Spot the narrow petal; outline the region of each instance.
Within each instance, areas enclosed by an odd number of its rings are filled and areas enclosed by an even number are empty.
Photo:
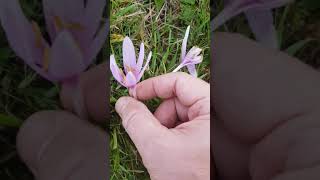
[[[140,72],[142,68],[144,57],[144,44],[142,43],[141,42],[139,55],[136,67],[136,73],[140,73]]]
[[[195,67],[195,65],[188,65],[187,67],[189,72],[192,76],[197,77],[196,65]]]
[[[88,28],[89,37],[93,37],[95,35],[99,28],[100,24],[103,19],[103,12],[106,6],[106,1],[104,0],[88,0],[86,5],[85,12],[85,18],[84,23],[86,28]]]
[[[103,46],[107,39],[107,38],[109,31],[109,21],[107,21],[103,27],[102,27],[97,35],[93,41],[90,47],[86,50],[87,52],[85,54],[85,59],[86,65],[90,65],[96,57]]]
[[[181,63],[186,55],[186,53],[187,43],[190,31],[190,26],[188,26],[183,40],[181,50],[181,54],[180,61]]]
[[[65,31],[59,33],[52,47],[50,54],[50,56],[48,68],[48,73],[52,76],[60,80],[63,80],[77,75],[82,72],[86,68],[81,51],[69,32]]]
[[[34,58],[34,54],[36,50],[36,39],[32,29],[32,25],[31,24],[24,15],[19,4],[18,0],[0,0],[0,21],[3,28],[7,37],[9,43],[11,47],[19,57],[26,61],[29,64],[35,62]]]
[[[134,47],[132,42],[130,38],[126,36],[123,42],[123,62],[124,68],[126,73],[130,71],[131,69],[135,69],[136,65],[136,57]]]
[[[43,0],[43,6],[47,27],[50,36],[53,41],[56,37],[57,33],[55,26],[56,21],[55,23],[57,17],[61,19],[62,23],[80,23],[81,25],[84,15],[84,1],[76,0]],[[91,1],[93,0],[88,0]]]
[[[116,63],[114,55],[111,55],[110,58],[110,69],[113,76],[121,85],[126,86],[122,83],[124,82],[124,75],[123,73],[119,68]]]
[[[220,27],[220,26],[224,24],[229,20],[235,16],[241,13],[242,11],[242,9],[236,9],[234,3],[229,3],[229,4],[225,6],[225,7],[211,22],[211,30],[214,31]]]
[[[201,55],[199,56],[197,56],[192,59],[193,60],[187,61],[184,63],[183,62],[183,66],[191,65],[195,65],[201,63],[203,59],[203,56]]]
[[[125,86],[129,88],[130,88],[136,85],[138,81],[137,80],[135,76],[132,72],[128,72],[126,76],[125,82]]]
[[[148,56],[147,60],[143,68],[139,74],[137,78],[137,82],[139,82],[141,79],[146,69],[149,65],[152,55],[152,52],[150,52]]]
[[[284,5],[293,1],[295,0],[262,0],[258,1],[252,0],[231,0],[233,1],[228,1],[228,2],[225,7],[211,22],[211,26],[213,31],[215,30],[232,18],[237,15],[248,10],[253,9],[257,9],[264,10],[276,8],[280,7]]]
[[[276,31],[274,25],[272,11],[270,10],[257,10],[254,9],[246,11],[246,16],[248,20],[248,22],[257,40],[268,47],[273,48],[278,48],[277,36]]]

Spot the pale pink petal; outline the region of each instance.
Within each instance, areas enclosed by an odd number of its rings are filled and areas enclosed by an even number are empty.
[[[28,63],[28,64],[36,62],[34,58],[35,51],[38,51],[35,48],[36,40],[33,32],[31,23],[27,19],[24,15],[17,0],[0,0],[0,21],[2,26],[4,30],[9,43],[11,47],[15,52],[18,56]]]
[[[88,48],[86,53],[85,54],[85,61],[87,65],[90,65],[101,49],[106,41],[109,31],[109,25],[108,20],[102,28],[101,28],[99,32],[96,36],[92,43]]]
[[[130,71],[131,69],[135,69],[136,65],[136,59],[135,50],[132,42],[130,38],[129,37],[125,37],[123,43],[123,49],[122,47],[123,53],[123,62],[124,68],[126,73]]]
[[[228,2],[225,7],[211,22],[211,27],[213,31],[215,30],[232,18],[237,15],[241,13],[251,9],[255,9],[266,10],[280,7],[293,1],[295,0],[231,0],[233,1],[228,1]]]
[[[45,16],[48,31],[51,38],[53,41],[56,37],[58,33],[56,27],[55,29],[54,21],[55,17],[59,17],[64,23],[75,23],[82,24],[83,19],[84,15],[84,1],[80,0],[43,0],[43,8]]]
[[[270,10],[257,10],[254,9],[246,11],[246,13],[247,19],[252,31],[255,35],[256,39],[268,47],[273,48],[278,48],[277,35],[274,25],[272,11]]]
[[[152,55],[152,52],[150,52],[147,58],[147,60],[143,68],[139,74],[137,78],[138,83],[141,79],[146,69],[149,65]]]
[[[126,76],[125,82],[125,86],[129,88],[135,86],[137,83],[138,82],[135,76],[132,72],[128,72]]]
[[[180,62],[182,62],[186,55],[187,44],[190,31],[190,26],[188,26],[183,40],[181,49],[181,53]]]
[[[123,73],[122,75],[123,71],[122,73],[121,71],[116,63],[114,55],[111,55],[110,58],[110,69],[113,76],[121,85],[125,86],[125,84],[123,84],[124,80]]]
[[[140,73],[140,72],[142,68],[144,57],[144,45],[145,44],[141,43],[140,48],[139,55],[136,67],[136,73]]]
[[[96,33],[103,19],[103,12],[106,6],[106,1],[104,0],[88,0],[86,5],[85,12],[85,18],[84,22],[85,26],[88,30],[89,36],[90,37],[92,38]]]
[[[69,32],[65,31],[64,31],[60,33],[59,34],[54,42],[50,52],[50,57],[49,61],[48,72],[51,76],[60,80],[64,80],[71,77],[78,75],[84,70],[85,70],[86,66],[83,60],[83,57],[78,45],[76,43]]]
[[[196,65],[195,67],[195,65],[188,65],[187,67],[189,72],[192,76],[197,77]]]

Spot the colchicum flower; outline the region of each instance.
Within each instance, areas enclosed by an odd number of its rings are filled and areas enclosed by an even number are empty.
[[[190,26],[188,26],[186,31],[185,36],[183,40],[181,51],[181,60],[180,58],[181,64],[172,72],[176,72],[178,71],[182,68],[186,66],[187,66],[189,72],[192,76],[197,77],[197,73],[195,65],[201,63],[203,59],[203,56],[201,55],[202,49],[196,46],[192,47],[188,53],[186,52],[187,44],[188,39],[190,30]]]
[[[244,12],[248,20],[249,25],[257,40],[261,42],[265,45],[272,48],[278,48],[278,45],[276,31],[273,22],[273,18],[272,9],[280,7],[294,0],[228,0],[225,7],[221,13],[211,21],[211,26],[213,30],[215,30],[226,22],[233,17],[238,15]]]
[[[117,66],[114,55],[110,55],[110,67],[113,77],[122,85],[130,89],[134,89],[136,85],[141,79],[151,59],[152,53],[153,52],[150,52],[147,58],[147,60],[143,68],[144,54],[144,44],[142,43],[141,42],[139,56],[137,60],[134,47],[132,42],[129,37],[125,37],[123,43],[123,65],[125,73]]]
[[[85,1],[71,0],[43,0],[43,6],[47,29],[51,41],[46,41],[43,37],[39,27],[34,21],[30,22],[24,15],[19,4],[19,0],[0,0],[0,21],[5,32],[9,43],[11,47],[19,57],[23,59],[28,65],[38,73],[49,81],[63,83],[68,82],[76,77],[90,65],[102,47],[107,37],[107,29],[108,25],[107,22],[99,32],[100,25],[105,4],[105,0],[88,0],[85,4]]]

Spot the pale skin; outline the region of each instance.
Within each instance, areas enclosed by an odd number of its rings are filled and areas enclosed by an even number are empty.
[[[212,133],[211,144],[216,174],[211,174],[211,178],[217,175],[219,180],[272,180],[319,179],[320,159],[319,131],[320,83],[319,73],[295,59],[275,50],[267,49],[239,35],[223,34],[214,34],[215,51],[212,65],[213,77],[211,106],[212,116],[210,121],[210,85],[203,81],[192,77],[184,73],[171,73],[157,77],[151,78],[138,84],[137,89],[137,100],[130,97],[121,97],[116,104],[116,109],[122,120],[122,124],[136,146],[150,175],[152,180],[174,180],[178,179],[195,180],[210,179],[210,123]],[[99,128],[86,121],[81,120],[71,113],[64,111],[47,111],[34,114],[26,122],[20,130],[17,140],[17,147],[20,155],[38,179],[48,180],[53,179],[104,179],[108,174],[108,169],[106,153],[107,143],[106,133]],[[92,119],[102,122],[108,114],[101,98],[97,102],[92,99],[104,95],[107,89],[93,87],[91,82],[102,83],[106,82],[103,77],[97,82],[97,77],[105,76],[105,72],[100,68],[83,75],[83,84],[87,108]],[[164,101],[153,114],[142,102],[159,96]],[[69,92],[65,89],[61,95],[62,101],[67,110],[72,111],[72,105],[69,98]]]
[[[147,168],[152,180],[163,180],[165,179],[178,180],[182,179],[187,180],[201,179],[202,180],[210,179],[210,85],[202,80],[193,77],[184,73],[171,73],[146,80],[137,85],[136,92],[138,100],[130,97],[123,97],[118,100],[116,104],[116,110],[122,119],[122,123],[127,132],[135,144],[142,157],[144,165]],[[141,101],[152,99],[157,97],[164,100],[153,115],[146,106]],[[190,89],[190,84],[194,87]]]

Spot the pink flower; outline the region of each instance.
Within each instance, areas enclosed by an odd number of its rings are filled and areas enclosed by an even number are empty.
[[[178,71],[182,68],[186,66],[187,66],[189,72],[192,76],[197,77],[197,73],[195,65],[201,63],[203,59],[203,56],[201,55],[202,49],[196,46],[192,47],[188,53],[187,52],[186,47],[187,49],[187,43],[189,35],[190,30],[190,26],[188,26],[186,31],[185,36],[183,40],[181,51],[181,64],[172,72],[176,72]]]
[[[152,53],[151,51],[149,54],[147,60],[143,68],[144,54],[144,44],[142,43],[141,42],[139,56],[137,60],[136,57],[135,50],[131,40],[129,37],[125,37],[124,41],[123,42],[123,62],[124,72],[117,66],[114,55],[110,55],[110,67],[113,77],[122,85],[128,88],[133,89],[134,89],[135,85],[140,81],[151,59]]]
[[[43,38],[42,33],[36,23],[28,20],[24,15],[18,0],[0,0],[0,22],[6,34],[9,43],[11,47],[20,58],[40,75],[50,81],[62,83],[71,81],[69,79],[76,79],[80,73],[84,71],[92,62],[102,47],[107,37],[107,23],[100,29],[102,16],[105,5],[105,0],[90,0],[85,3],[84,1],[72,0],[43,0],[43,6],[46,22],[48,34],[50,39],[47,40]]]

